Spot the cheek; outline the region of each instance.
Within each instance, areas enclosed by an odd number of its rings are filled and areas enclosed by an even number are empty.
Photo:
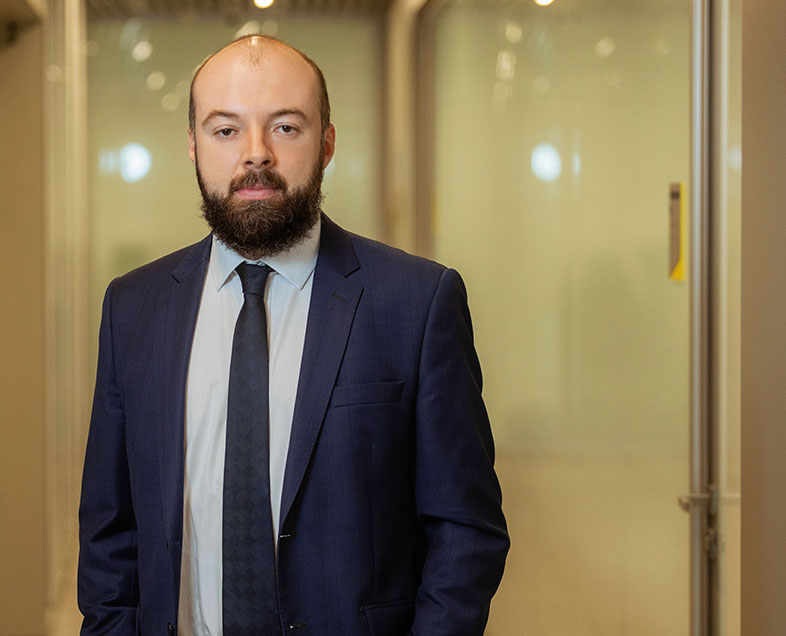
[[[315,165],[320,161],[321,152],[320,154],[321,147],[315,147],[292,155],[288,157],[279,157],[279,170],[290,182],[303,184],[311,178]]]
[[[232,157],[223,149],[210,148],[203,145],[198,145],[196,154],[200,171],[205,182],[212,185],[222,185],[229,181],[234,175],[236,167],[236,163]]]

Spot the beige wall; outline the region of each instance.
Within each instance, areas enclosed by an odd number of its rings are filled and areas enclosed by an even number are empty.
[[[3,310],[0,315],[0,411],[3,415],[0,427],[0,563],[0,635],[31,635],[44,633],[45,562],[44,537],[44,414],[43,341],[44,316],[43,267],[44,262],[42,176],[42,88],[41,83],[42,31],[41,27],[30,27],[11,45],[0,49],[0,136],[3,140],[3,151],[0,155],[0,211],[4,225],[3,258],[0,270],[0,287],[3,291]]]
[[[772,635],[782,633],[786,618],[786,490],[786,289],[786,128],[783,121],[786,116],[786,5],[782,0],[745,0],[743,7],[743,84],[742,260],[742,633],[748,635]]]

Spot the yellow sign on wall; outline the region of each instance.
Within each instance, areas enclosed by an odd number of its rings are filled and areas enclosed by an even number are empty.
[[[685,281],[686,238],[686,219],[684,199],[685,188],[683,183],[671,183],[670,187],[669,210],[669,276],[672,280]]]

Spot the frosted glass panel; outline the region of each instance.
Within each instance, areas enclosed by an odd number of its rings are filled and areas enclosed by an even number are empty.
[[[606,3],[592,3],[589,9],[557,1],[550,7],[522,5],[520,10],[490,10],[450,3],[434,21],[434,67],[435,133],[433,234],[435,257],[461,270],[467,282],[485,378],[485,391],[498,446],[498,463],[513,545],[503,585],[495,600],[487,635],[534,634],[541,636],[684,636],[688,630],[689,586],[689,526],[676,501],[688,486],[689,284],[668,278],[669,184],[686,182],[689,174],[689,2],[637,3],[636,10],[605,9]]]

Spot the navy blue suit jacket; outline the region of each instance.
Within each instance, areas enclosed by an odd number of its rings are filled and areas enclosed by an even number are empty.
[[[475,352],[464,286],[456,271],[346,232],[324,216],[282,495],[278,563],[279,599],[283,633],[320,636],[477,636],[483,633],[491,598],[499,584],[509,543],[493,461],[493,443],[481,392],[481,372]],[[183,506],[185,391],[191,345],[211,244],[209,238],[115,279],[108,288],[103,307],[96,388],[84,470],[80,516],[79,605],[85,617],[81,634],[175,634],[178,608]]]

